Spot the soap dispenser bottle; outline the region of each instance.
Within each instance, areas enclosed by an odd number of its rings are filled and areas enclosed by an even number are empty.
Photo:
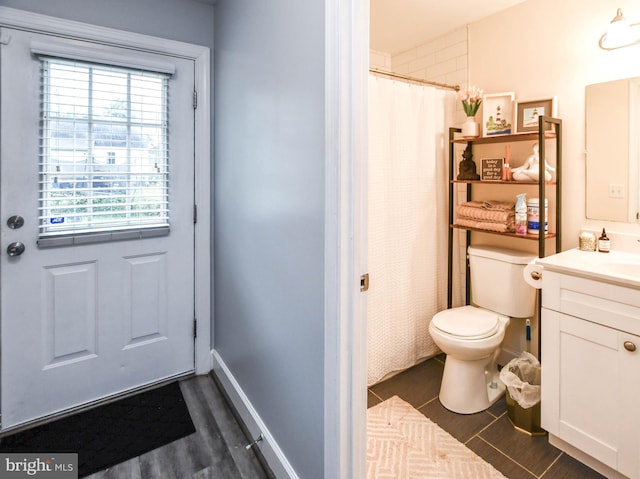
[[[515,214],[515,222],[516,234],[523,235],[527,235],[527,212],[526,197],[526,193],[516,195]]]
[[[606,233],[605,228],[603,228],[602,233],[598,241],[598,250],[599,252],[608,253],[610,252],[610,239],[607,237]]]

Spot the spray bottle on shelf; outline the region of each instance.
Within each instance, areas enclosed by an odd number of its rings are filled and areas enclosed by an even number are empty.
[[[527,235],[527,212],[526,197],[526,193],[516,195],[515,214],[515,222],[516,234]]]

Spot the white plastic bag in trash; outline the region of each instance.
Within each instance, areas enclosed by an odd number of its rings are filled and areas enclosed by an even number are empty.
[[[519,358],[514,359],[510,361],[501,369],[500,378],[507,388],[511,397],[524,409],[528,409],[539,403],[541,398],[541,367],[539,362],[536,357],[524,350]]]

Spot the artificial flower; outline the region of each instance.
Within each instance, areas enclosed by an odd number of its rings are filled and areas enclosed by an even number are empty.
[[[472,86],[464,90],[459,91],[459,98],[462,102],[463,108],[467,117],[471,117],[475,116],[478,110],[482,100],[483,91],[479,89],[474,86]]]

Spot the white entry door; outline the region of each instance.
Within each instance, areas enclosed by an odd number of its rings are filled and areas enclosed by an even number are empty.
[[[194,370],[194,64],[189,60],[3,28],[0,55],[0,218],[1,421],[5,429]]]

